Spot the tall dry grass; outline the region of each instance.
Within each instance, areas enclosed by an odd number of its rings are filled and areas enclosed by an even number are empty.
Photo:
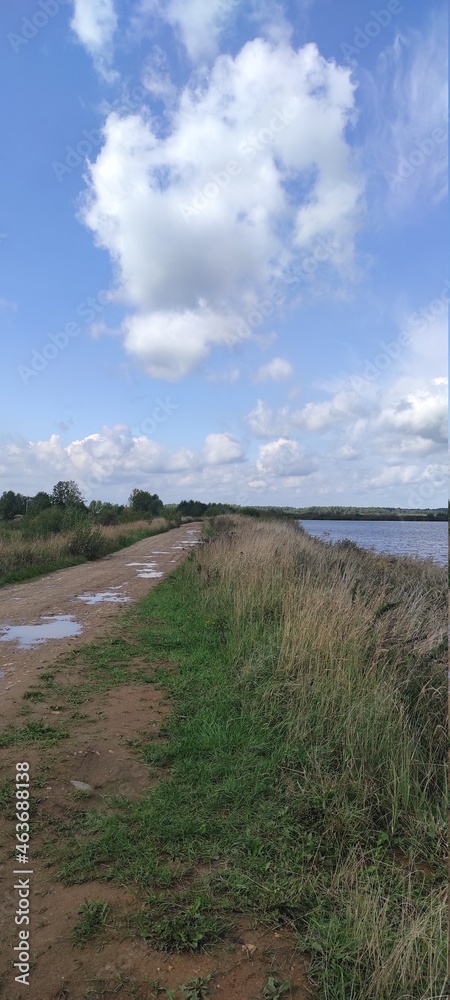
[[[173,525],[164,518],[156,518],[151,521],[142,520],[111,526],[94,527],[90,521],[83,520],[73,529],[30,539],[23,536],[19,527],[15,526],[13,530],[4,530],[0,535],[0,582],[8,582],[11,578],[20,580],[30,578],[40,572],[46,572],[89,559],[94,559],[117,550],[143,538],[166,531]]]
[[[203,583],[205,605],[227,643],[227,648],[246,692],[251,691],[275,725],[281,720],[297,762],[287,776],[300,828],[310,829],[316,857],[304,879],[304,894],[314,897],[306,940],[315,955],[314,966],[323,994],[331,1000],[394,1000],[441,996],[445,971],[445,902],[442,897],[442,866],[445,855],[446,803],[446,578],[444,569],[425,561],[371,554],[347,542],[333,546],[310,537],[289,525],[234,517],[217,519],[217,536],[196,554],[196,562],[185,570]]]

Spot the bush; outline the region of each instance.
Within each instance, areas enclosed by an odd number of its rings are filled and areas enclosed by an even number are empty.
[[[110,526],[119,524],[119,516],[117,506],[106,502],[97,513],[95,519],[98,524],[105,526]]]
[[[59,533],[63,527],[63,511],[59,508],[53,506],[43,510],[36,516],[24,519],[20,526],[21,534],[24,539],[33,539]]]
[[[93,527],[85,521],[78,524],[73,534],[68,547],[70,555],[78,556],[82,556],[88,560],[92,561],[102,557],[106,552],[106,541],[100,527]]]

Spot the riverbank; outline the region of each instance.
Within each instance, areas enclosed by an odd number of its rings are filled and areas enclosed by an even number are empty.
[[[445,997],[445,932],[446,614],[445,572],[432,564],[375,555],[343,545],[331,548],[285,524],[241,518],[217,519],[212,537],[182,567],[120,619],[109,640],[83,647],[45,673],[23,701],[24,717],[3,736],[3,754],[25,752],[33,757],[36,868],[43,865],[53,898],[78,899],[78,907],[49,920],[47,939],[57,946],[41,950],[35,975],[54,969],[64,943],[64,964],[59,967],[68,1000],[115,996],[131,948],[136,959],[127,979],[130,995],[143,1000],[183,996],[176,984],[198,978],[197,997],[220,995],[235,1000],[282,996],[323,1000],[422,1000],[423,996]],[[90,756],[93,777],[77,774],[89,787],[70,793],[74,755],[99,716],[112,700],[138,708],[147,690],[164,703],[162,724],[141,720],[132,736],[109,743],[117,783],[95,782],[95,756]],[[267,930],[271,959],[267,965],[252,922]],[[111,727],[111,738],[121,733],[119,711]],[[251,982],[238,977],[251,966],[256,971]],[[241,971],[230,980],[232,961]]]

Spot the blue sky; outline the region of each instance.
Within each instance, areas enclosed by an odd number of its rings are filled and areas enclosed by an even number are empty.
[[[447,120],[446,9],[439,1],[421,5],[393,0],[375,7],[359,2],[223,0],[21,0],[0,13],[0,27],[3,134],[0,207],[0,316],[3,350],[3,381],[0,409],[0,488],[32,494],[62,479],[76,479],[87,499],[125,501],[135,485],[158,493],[167,503],[189,497],[245,503],[439,506],[446,502],[446,315],[448,307],[446,185]]]

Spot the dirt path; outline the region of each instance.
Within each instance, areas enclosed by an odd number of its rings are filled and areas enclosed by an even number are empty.
[[[111,620],[131,601],[142,598],[157,582],[173,570],[187,555],[200,538],[201,523],[192,523],[159,535],[148,538],[98,561],[58,571],[32,582],[3,587],[0,591],[0,729],[8,722],[15,719],[22,694],[38,678],[40,668],[48,667],[62,653],[82,643],[89,642],[105,633]],[[22,640],[16,638],[16,627],[21,632]],[[42,632],[51,636],[42,642]],[[54,638],[55,633],[60,633],[62,637]]]
[[[154,949],[143,936],[123,929],[143,904],[132,887],[101,879],[69,885],[58,877],[58,839],[80,810],[103,811],[110,795],[123,795],[133,802],[167,775],[164,769],[146,766],[130,745],[137,737],[157,733],[171,709],[164,692],[152,683],[136,681],[89,698],[75,714],[59,692],[57,705],[53,694],[36,703],[28,701],[26,721],[66,726],[69,735],[57,745],[21,744],[0,749],[1,778],[12,780],[18,760],[28,762],[33,797],[30,850],[30,985],[18,985],[13,968],[19,943],[19,928],[16,924],[20,879],[26,878],[25,868],[16,876],[17,863],[12,850],[15,839],[15,804],[7,804],[0,812],[0,941],[0,993],[7,1000],[109,1000],[166,1000],[170,997],[221,997],[225,1000],[254,1000],[282,994],[266,992],[267,983],[289,980],[293,986],[284,996],[305,1000],[312,997],[307,980],[308,957],[298,953],[294,936],[287,928],[266,928],[236,915],[233,933],[224,942],[198,954],[171,954]],[[129,600],[141,598],[184,559],[200,536],[201,524],[193,524],[144,540],[101,561],[61,571],[35,582],[4,588],[0,598],[0,669],[5,672],[1,682],[0,732],[8,722],[23,724],[23,693],[39,679],[41,669],[55,664],[61,653],[107,634],[113,620]],[[80,905],[97,899],[110,909],[102,937],[86,941],[82,948],[73,940],[74,929],[80,922]],[[22,628],[79,625],[80,633],[22,648],[9,630],[20,625],[24,642],[31,638]],[[199,990],[188,994],[176,986],[189,982],[198,979]],[[76,664],[70,665],[70,684],[76,686],[81,678]],[[129,661],[130,678],[143,667],[139,659]],[[87,603],[97,594],[110,595],[101,603]],[[68,621],[42,619],[46,616],[72,616]],[[171,663],[158,664],[171,670]]]

